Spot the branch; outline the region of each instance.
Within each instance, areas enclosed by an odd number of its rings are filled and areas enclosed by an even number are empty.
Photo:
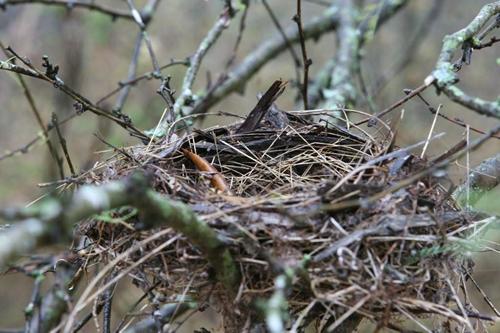
[[[176,317],[183,314],[187,311],[196,307],[196,303],[192,302],[183,302],[181,303],[177,303],[167,304],[163,306],[158,310],[154,311],[154,313],[149,317],[143,320],[138,322],[123,332],[127,333],[156,333],[162,327]]]
[[[474,207],[477,202],[497,186],[500,184],[500,154],[485,160],[475,168],[469,172],[469,179],[456,190],[453,195],[459,204],[464,207]]]
[[[354,82],[354,78],[359,69],[363,48],[366,43],[372,39],[374,33],[389,19],[402,8],[409,3],[409,0],[393,0],[381,1],[379,5],[374,8],[371,5],[364,13],[358,14],[357,9],[351,0],[339,0],[339,19],[337,31],[337,51],[331,61],[327,62],[324,66],[318,73],[311,94],[312,108],[320,103],[321,99],[325,100],[325,109],[337,109],[339,105],[346,106],[352,106],[356,104],[357,90]]]
[[[500,1],[498,1],[484,6],[468,26],[450,35],[446,36],[443,40],[443,46],[434,70],[431,75],[435,80],[435,84],[438,89],[446,94],[451,100],[468,108],[482,115],[498,118],[500,119],[500,101],[487,101],[477,97],[473,97],[468,95],[457,86],[458,78],[456,72],[456,66],[452,63],[454,54],[461,48],[465,49],[470,47],[470,53],[474,47],[481,45],[479,36],[484,38],[485,34],[479,35],[481,30],[490,19],[496,15],[500,15]],[[465,63],[468,63],[470,56],[466,56]],[[498,22],[493,25],[498,27]]]
[[[286,39],[279,33],[275,33],[274,36],[263,41],[257,49],[245,57],[241,64],[228,74],[227,79],[220,85],[195,104],[191,114],[203,113],[226,96],[235,91],[243,91],[244,87],[251,77],[255,74],[267,63],[288,48],[287,43],[297,43],[299,40],[299,33],[295,25],[290,25],[284,31]],[[339,11],[337,6],[330,6],[322,15],[312,19],[309,23],[305,24],[303,30],[305,39],[316,39],[337,27],[339,18]]]
[[[76,101],[75,106],[77,113],[82,113],[88,110],[97,115],[110,119],[128,131],[133,136],[145,139],[145,135],[133,125],[130,118],[123,114],[115,115],[99,107],[64,83],[65,82],[58,77],[58,66],[53,66],[49,61],[47,56],[43,57],[43,64],[46,69],[45,73],[39,70],[31,64],[31,62],[18,55],[12,48],[8,47],[7,50],[14,55],[14,57],[22,62],[27,68],[15,65],[7,61],[0,61],[0,70],[4,70],[39,79],[50,83],[55,87],[59,89],[71,98]]]
[[[120,182],[111,182],[102,186],[82,186],[66,203],[56,199],[45,200],[39,207],[39,211],[34,217],[28,218],[13,226],[0,234],[0,269],[4,269],[10,261],[14,260],[20,256],[44,245],[57,243],[71,238],[73,225],[82,219],[90,217],[103,211],[127,205],[135,206],[142,214],[145,227],[150,228],[161,226],[168,226],[185,235],[203,254],[214,269],[217,277],[229,293],[236,293],[239,285],[239,272],[229,251],[212,228],[194,214],[190,207],[182,203],[170,201],[158,193],[147,188],[147,183],[144,175],[136,174],[126,181]]]
[[[29,332],[39,332],[41,333],[50,332],[59,324],[61,319],[68,309],[71,285],[74,280],[75,274],[80,266],[73,259],[69,258],[65,260],[59,260],[55,266],[55,281],[53,285],[44,297],[40,305],[40,309],[33,315],[29,324]]]
[[[97,4],[93,1],[64,0],[0,0],[0,9],[6,10],[8,6],[37,4],[50,5],[65,7],[70,10],[74,8],[82,8],[102,13],[109,16],[113,19],[121,18],[129,20],[133,20],[132,16],[128,11],[123,11]]]

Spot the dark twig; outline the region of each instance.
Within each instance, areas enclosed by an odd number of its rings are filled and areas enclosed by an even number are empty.
[[[72,176],[73,178],[77,175],[70,157],[69,152],[67,148],[67,144],[65,138],[64,138],[60,129],[56,113],[52,113],[52,125],[55,127],[57,136],[58,136],[59,141],[64,154],[69,168]],[[64,178],[64,175],[61,177]],[[62,168],[62,164],[60,167]]]
[[[304,107],[305,110],[308,110],[308,88],[309,72],[309,68],[312,64],[312,60],[308,57],[305,42],[305,36],[302,21],[302,15],[301,0],[296,0],[296,6],[297,10],[295,15],[293,18],[297,25],[299,34],[299,40],[301,48],[303,65],[304,73],[302,88],[302,92]]]
[[[48,130],[43,121],[40,113],[37,107],[34,99],[29,88],[22,75],[16,72],[16,76],[23,89],[23,92],[28,102],[38,124],[42,132],[43,138],[46,142],[47,146],[52,157],[58,166],[60,177],[64,179],[64,173],[61,167],[60,159],[57,152],[49,138],[48,134]],[[7,58],[9,56],[7,50],[4,46],[0,40],[0,47]],[[0,157],[0,161],[4,158]]]
[[[107,7],[99,4],[96,4],[95,1],[64,0],[63,0],[4,0],[0,2],[0,9],[4,9],[9,6],[20,5],[40,4],[47,5],[51,5],[65,7],[70,10],[74,8],[82,8],[98,12],[109,16],[113,19],[121,18],[130,20],[134,20],[133,19],[132,15],[126,11],[122,11],[111,7]]]
[[[250,5],[249,1],[245,1],[244,6],[245,6],[241,17],[239,26],[238,33],[235,44],[233,48],[232,54],[227,63],[226,64],[226,69],[230,68],[233,64],[236,59],[238,50],[242,40],[244,31],[246,26],[246,20]]]
[[[143,80],[150,80],[154,77],[155,71],[151,71],[140,75],[136,77],[131,78],[124,81],[121,81],[117,84],[120,86],[110,92],[99,99],[96,103],[97,106],[102,103],[106,100],[122,90],[123,89],[128,86],[132,86],[139,82]],[[164,65],[160,67],[160,71],[167,68],[178,65],[189,66],[189,60],[176,60],[172,59],[169,63]]]
[[[481,134],[486,134],[486,132],[482,130],[478,129],[467,124],[462,120],[458,118],[452,118],[440,112],[438,116],[452,123],[462,127],[465,128],[469,127],[468,128],[472,131]],[[426,106],[428,109],[432,114],[436,114],[436,110],[420,93],[416,95]],[[493,135],[492,138],[500,139],[500,136],[496,135]],[[411,93],[411,90],[404,90],[405,93]]]
[[[268,4],[267,0],[262,0],[262,4],[263,4],[271,19],[273,23],[284,40],[294,62],[296,74],[296,78],[297,84],[300,84],[300,74],[299,69],[301,66],[301,62],[292,44],[289,40],[282,27],[272,9]]]
[[[432,78],[426,81],[425,83],[411,91],[406,96],[402,98],[385,109],[374,115],[370,119],[366,119],[356,123],[356,127],[367,122],[369,125],[373,125],[377,118],[379,118],[399,107],[425,90],[434,83],[434,79]]]
[[[29,68],[20,67],[10,63],[1,61],[0,64],[0,69],[17,73],[33,77],[50,83],[62,91],[76,101],[75,106],[78,113],[82,113],[88,110],[97,115],[110,119],[124,128],[131,134],[139,137],[146,138],[146,136],[132,124],[130,118],[123,115],[118,117],[107,111],[97,106],[65,84],[57,75],[57,66],[53,67],[45,56],[44,63],[47,69],[48,70],[44,73],[35,68],[31,63],[17,54],[12,48],[8,47],[7,50],[13,54],[18,59]]]
[[[270,38],[266,38],[255,51],[246,56],[244,60],[227,75],[227,79],[210,92],[196,104],[191,112],[193,114],[205,113],[209,108],[219,102],[222,98],[235,91],[243,91],[245,85],[254,74],[258,72],[263,66],[280,53],[287,49],[287,44],[281,35],[278,33]],[[326,9],[322,15],[313,19],[304,25],[304,34],[306,39],[317,38],[336,28],[338,21],[338,10],[336,6],[332,6]],[[295,24],[284,29],[285,34],[291,43],[297,43],[299,40],[299,34]]]

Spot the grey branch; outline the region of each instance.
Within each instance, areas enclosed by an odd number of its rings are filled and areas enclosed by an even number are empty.
[[[500,119],[500,101],[487,101],[477,97],[469,96],[456,85],[458,79],[453,62],[454,55],[463,47],[465,43],[472,43],[472,48],[480,43],[479,37],[485,37],[480,35],[481,30],[491,18],[500,14],[500,1],[498,1],[484,6],[468,26],[444,38],[441,52],[434,70],[431,75],[435,80],[436,86],[448,96],[451,100],[483,115]]]
[[[485,160],[472,170],[468,175],[469,181],[463,184],[455,191],[454,196],[459,204],[460,203],[463,207],[473,207],[482,198],[500,184],[500,154],[497,155]]]
[[[245,85],[251,77],[255,74],[266,64],[272,59],[282,52],[287,49],[287,41],[291,43],[297,43],[299,40],[299,34],[296,25],[290,25],[284,31],[286,39],[279,33],[275,33],[273,37],[267,38],[251,53],[232,71],[228,75],[227,79],[219,86],[198,102],[191,113],[203,113],[209,108],[217,103],[226,96],[235,91],[243,91]],[[314,39],[318,38],[322,35],[335,29],[338,23],[339,17],[339,12],[337,6],[330,6],[322,15],[315,18],[306,24],[304,24],[304,35],[305,39]]]
[[[199,219],[189,207],[182,203],[170,201],[158,193],[148,188],[144,175],[136,174],[125,181],[118,181],[99,186],[82,186],[66,203],[53,198],[41,203],[37,213],[0,233],[0,270],[5,268],[11,261],[44,245],[58,243],[66,240],[71,237],[74,224],[97,213],[126,205],[136,206],[143,215],[146,227],[151,228],[161,226],[168,226],[185,235],[202,253],[214,269],[219,280],[230,294],[236,292],[240,280],[239,272],[229,251],[212,228],[203,221]]]

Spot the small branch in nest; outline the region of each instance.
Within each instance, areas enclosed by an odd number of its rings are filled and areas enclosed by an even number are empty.
[[[257,104],[247,117],[243,123],[239,127],[236,131],[238,134],[250,132],[256,129],[277,98],[284,92],[287,83],[280,80],[276,80],[264,94],[259,100]]]

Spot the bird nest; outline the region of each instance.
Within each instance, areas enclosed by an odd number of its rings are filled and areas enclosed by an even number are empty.
[[[80,224],[79,232],[86,240],[86,249],[79,253],[89,261],[112,262],[115,266],[110,276],[129,275],[134,284],[147,292],[150,303],[173,303],[188,299],[198,302],[194,312],[210,306],[224,316],[227,330],[234,330],[256,320],[272,326],[273,314],[287,326],[299,330],[312,324],[321,330],[345,329],[363,317],[381,326],[403,331],[406,321],[420,322],[418,318],[439,315],[439,328],[445,331],[456,324],[469,326],[478,314],[469,306],[460,303],[458,293],[471,270],[466,238],[470,233],[471,220],[455,204],[441,184],[442,174],[428,174],[409,182],[412,177],[428,167],[430,163],[393,146],[393,134],[384,122],[370,127],[349,125],[347,129],[328,124],[320,125],[306,121],[297,113],[286,113],[289,121],[283,128],[262,126],[250,132],[236,133],[237,125],[196,131],[184,136],[172,134],[168,144],[142,146],[116,150],[113,157],[101,163],[89,174],[87,182],[100,183],[125,177],[140,168],[150,174],[154,188],[168,199],[185,203],[209,226],[215,230],[234,258],[241,278],[239,287],[234,297],[229,298],[227,290],[220,284],[201,250],[193,245],[185,236],[168,227],[141,231],[141,221],[131,208],[122,208],[105,217],[99,216]],[[132,245],[143,241],[138,251],[126,253]],[[213,169],[202,169],[197,159],[204,161]]]

